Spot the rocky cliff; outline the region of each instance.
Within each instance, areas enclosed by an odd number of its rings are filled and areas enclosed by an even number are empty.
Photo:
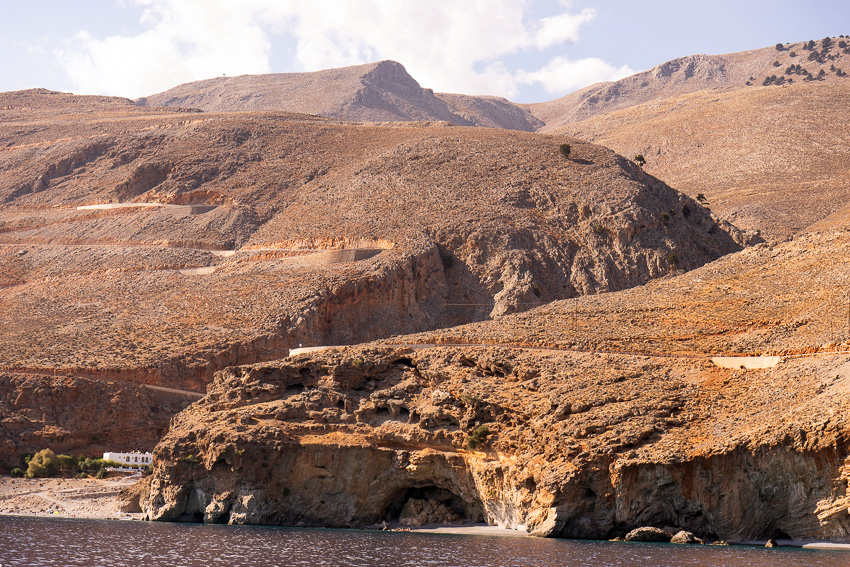
[[[362,349],[228,371],[220,375],[205,399],[178,416],[165,440],[157,447],[155,475],[144,507],[150,519],[260,524],[360,527],[386,522],[427,523],[487,522],[529,531],[532,535],[581,538],[610,538],[644,525],[681,527],[705,538],[739,541],[772,537],[850,539],[847,490],[848,442],[846,423],[850,413],[843,399],[815,394],[819,380],[788,380],[805,366],[793,363],[778,374],[717,370],[700,363],[659,364],[657,360],[622,356],[524,352],[520,350],[443,348],[422,350]],[[766,401],[767,406],[757,410],[747,396]],[[770,396],[753,396],[767,389]],[[727,392],[718,384],[731,383]]]
[[[625,291],[562,301],[497,320],[228,370],[217,375],[207,397],[180,414],[155,452],[155,472],[144,508],[150,519],[297,525],[367,526],[384,522],[465,521],[484,520],[546,537],[603,538],[621,536],[638,526],[679,527],[706,539],[745,540],[774,538],[850,540],[848,469],[850,465],[850,343],[840,282],[846,282],[849,233],[830,230],[774,247],[763,244],[685,274]],[[712,355],[777,353],[779,364],[755,370],[715,366]]]
[[[700,206],[608,150],[576,140],[500,130],[439,125],[357,125],[323,118],[264,113],[214,114],[141,107],[123,99],[30,91],[2,94],[0,194],[0,371],[43,374],[203,391],[216,372],[230,366],[279,359],[299,345],[349,344],[502,316],[557,299],[627,287],[699,265],[740,248],[741,235]],[[568,139],[574,150],[568,159],[558,149]],[[8,438],[22,452],[26,450],[11,433]]]
[[[196,400],[197,396],[151,389],[136,385],[70,376],[0,372],[0,466],[8,470],[16,466],[24,466],[20,458],[25,453],[33,453],[46,447],[54,448],[57,453],[66,452],[77,454],[98,455],[103,452],[123,448],[127,450],[151,450],[168,428],[170,418]]]

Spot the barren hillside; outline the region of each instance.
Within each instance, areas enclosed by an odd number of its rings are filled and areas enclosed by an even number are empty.
[[[597,142],[629,156],[642,154],[647,161],[646,170],[694,197],[703,193],[713,211],[742,227],[760,231],[767,237],[783,239],[802,230],[847,205],[846,187],[850,172],[850,118],[842,101],[850,95],[850,84],[797,84],[780,87],[771,86],[724,92],[712,90],[652,102],[593,118],[561,128],[560,132]]]
[[[545,537],[611,538],[641,526],[689,531],[706,540],[746,541],[773,538],[850,540],[848,477],[850,471],[850,331],[846,317],[850,233],[844,230],[816,233],[773,247],[764,243],[687,273],[629,290],[562,301],[501,319],[231,370],[219,374],[206,398],[179,415],[155,454],[156,469],[144,507],[150,518],[213,522],[361,526],[395,521],[403,524],[484,520]],[[731,368],[716,367],[710,356],[777,354],[767,368],[748,370],[746,357]]]
[[[834,38],[796,43],[725,55],[694,55],[670,61],[616,82],[597,84],[557,100],[521,106],[499,98],[434,93],[419,86],[398,63],[385,62],[316,73],[223,78],[187,84],[146,99],[148,104],[197,107],[207,110],[285,110],[354,119],[386,121],[443,120],[457,124],[560,133],[602,144],[629,158],[639,154],[648,159],[648,171],[693,197],[703,193],[719,215],[775,241],[787,238],[843,207],[842,194],[847,162],[843,150],[848,117],[844,100],[850,87],[850,39]]]
[[[765,83],[779,85],[814,81],[831,84],[842,83],[850,69],[850,39],[831,38],[827,44],[822,40],[794,43],[748,51],[722,55],[692,55],[669,61],[648,70],[617,81],[596,84],[556,100],[528,105],[521,105],[546,124],[539,131],[551,131],[572,123],[657,100],[680,96],[708,89],[737,90]]]
[[[393,61],[384,61],[376,63],[307,73],[274,74],[217,78],[184,84],[164,92],[138,100],[142,105],[192,108],[220,112],[251,111],[271,111],[315,114],[357,121],[446,121],[457,125],[482,126],[532,131],[542,124],[526,110],[498,97],[476,97],[464,95],[435,95],[431,89],[424,89],[409,75],[401,64]]]
[[[582,120],[571,123],[548,121],[546,130],[579,137],[611,148],[627,156],[643,155],[647,162],[646,170],[693,197],[703,193],[713,211],[742,227],[760,231],[766,238],[785,239],[846,206],[846,185],[849,163],[847,152],[850,120],[845,102],[850,92],[850,80],[841,68],[850,70],[850,47],[840,48],[836,39],[830,47],[806,51],[801,44],[789,45],[781,51],[769,50],[740,54],[723,64],[735,70],[734,61],[749,61],[748,72],[757,78],[748,86],[729,71],[726,81],[690,83],[692,79],[665,83],[671,88],[651,91],[637,96],[620,96],[617,103],[586,113],[569,115]],[[752,70],[755,63],[771,59],[780,65],[757,71]],[[683,85],[703,88],[697,92],[679,95]],[[782,80],[763,85],[768,72]],[[805,54],[818,56],[813,61]],[[796,68],[799,64],[809,75]]]
[[[127,101],[35,91],[1,95],[0,156],[4,173],[0,187],[0,367],[9,372],[74,376],[86,380],[114,380],[200,391],[219,368],[277,358],[299,344],[346,344],[503,315],[561,298],[634,286],[676,270],[691,269],[740,247],[721,224],[698,205],[609,150],[574,140],[571,160],[558,151],[565,138],[486,129],[439,126],[363,126],[316,117],[263,113],[190,113],[136,106]],[[52,439],[71,438],[62,428],[54,429]]]

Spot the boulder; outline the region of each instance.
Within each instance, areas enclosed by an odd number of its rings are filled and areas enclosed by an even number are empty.
[[[147,485],[146,481],[141,481],[129,486],[121,489],[116,497],[116,508],[119,512],[128,513],[142,513],[140,502],[141,498],[146,494],[147,489]]]
[[[684,530],[680,530],[670,539],[670,543],[679,544],[702,544],[704,543],[701,539],[696,537],[693,533]]]
[[[671,536],[662,529],[653,527],[642,527],[631,531],[625,537],[625,541],[644,542],[671,542]]]
[[[453,511],[443,503],[435,499],[424,499],[410,498],[403,507],[398,521],[403,525],[413,527],[428,524],[449,524],[458,522],[461,518]]]

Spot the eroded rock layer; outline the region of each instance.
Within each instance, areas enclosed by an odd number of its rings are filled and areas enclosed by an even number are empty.
[[[662,362],[647,357],[531,352],[511,348],[445,348],[419,350],[353,349],[273,364],[233,369],[220,374],[207,397],[176,418],[168,435],[156,450],[156,470],[144,508],[151,519],[262,524],[358,527],[396,521],[415,523],[441,517],[444,523],[483,520],[544,536],[602,538],[621,536],[640,525],[675,526],[709,539],[746,540],[772,537],[849,539],[847,402],[825,393],[821,379],[798,374],[810,364],[790,363],[779,372],[721,370],[701,361]],[[746,401],[764,390],[770,393],[764,405]],[[835,361],[816,364],[818,371],[836,372]],[[435,517],[422,511],[439,509],[442,497],[443,513]],[[846,361],[836,371],[847,373]]]
[[[155,454],[156,466],[145,508],[149,518],[263,523],[364,526],[387,521],[424,521],[443,504],[441,516],[466,521],[478,518],[543,536],[602,538],[621,536],[638,527],[684,530],[704,539],[736,541],[777,538],[850,540],[850,346],[845,289],[850,231],[831,229],[776,246],[760,245],[679,276],[634,289],[559,302],[496,320],[296,357],[268,364],[230,369],[217,375],[208,396],[179,415]],[[765,355],[777,355],[760,368],[716,366],[714,355]]]
[[[281,358],[297,345],[348,344],[445,327],[521,311],[560,298],[634,286],[677,270],[691,269],[739,248],[744,236],[697,204],[609,150],[573,140],[569,159],[558,148],[569,139],[516,132],[422,124],[388,126],[355,124],[302,115],[262,113],[206,113],[137,106],[127,99],[79,96],[37,90],[0,94],[0,328],[0,371],[45,374],[200,391],[225,367]],[[19,453],[38,450],[20,436],[8,438]],[[33,429],[50,426],[49,416]],[[0,381],[0,392],[14,387]]]

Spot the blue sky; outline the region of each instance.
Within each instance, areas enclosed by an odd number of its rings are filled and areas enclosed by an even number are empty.
[[[829,36],[850,35],[850,3],[846,0],[716,0],[709,2],[658,0],[345,0],[43,0],[0,0],[0,91],[39,87],[85,94],[109,94],[133,98],[159,92],[180,83],[228,74],[309,71],[387,59],[398,60],[421,85],[438,91],[499,95],[521,103],[553,99],[598,81],[613,80],[681,56],[698,53],[719,54]]]

